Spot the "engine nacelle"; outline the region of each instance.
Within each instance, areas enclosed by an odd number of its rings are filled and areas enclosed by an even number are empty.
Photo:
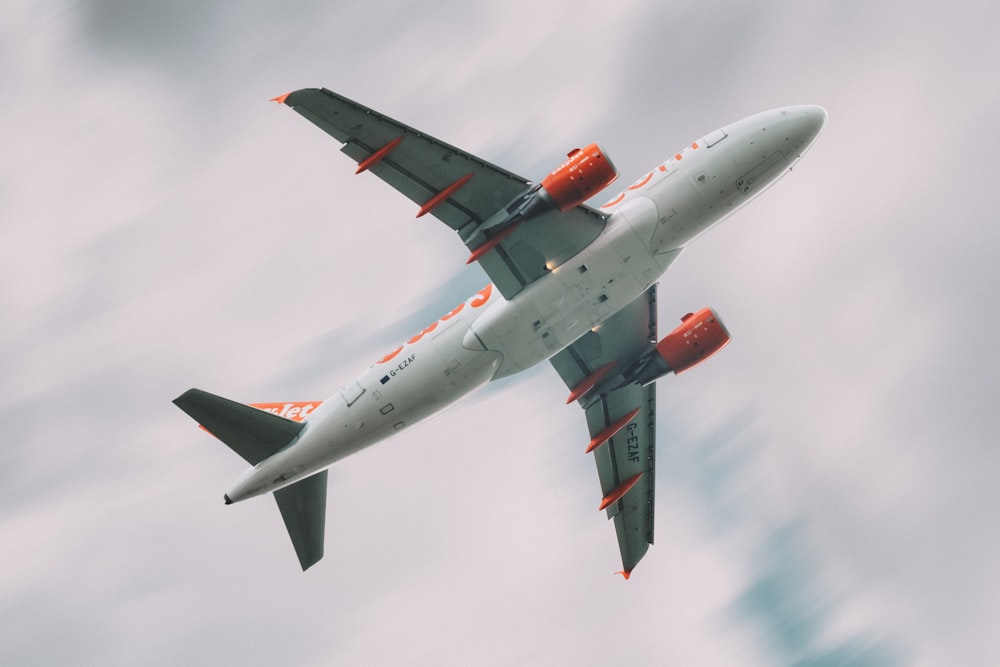
[[[638,360],[623,373],[623,382],[628,383],[635,382],[644,386],[671,372],[678,374],[700,363],[726,345],[730,340],[730,334],[712,309],[706,307],[695,313],[689,313],[682,318],[682,324],[657,343],[654,348]]]
[[[674,373],[678,374],[702,362],[730,342],[730,334],[720,319],[711,308],[706,307],[695,313],[689,313],[682,318],[682,324],[656,344],[656,350]]]
[[[567,155],[568,159],[548,175],[541,183],[542,190],[556,208],[564,212],[579,205],[606,187],[618,178],[618,173],[611,161],[606,156],[603,151],[595,142],[582,149],[576,148]]]

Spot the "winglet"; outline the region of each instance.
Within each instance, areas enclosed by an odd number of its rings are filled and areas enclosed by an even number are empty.
[[[270,101],[276,102],[280,104],[284,104],[286,100],[291,94],[291,92],[278,96],[273,98],[272,97]]]
[[[614,573],[617,574],[621,574],[624,578],[625,580],[629,580],[631,574],[631,570],[621,570],[623,571],[618,571]]]

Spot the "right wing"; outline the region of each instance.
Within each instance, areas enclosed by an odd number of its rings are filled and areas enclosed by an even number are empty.
[[[302,89],[274,99],[289,106],[343,144],[342,151],[359,163],[358,172],[369,171],[422,207],[418,216],[428,212],[456,231],[471,251],[482,245],[482,237],[476,235],[490,220],[520,203],[532,186],[530,181],[326,89]],[[580,205],[566,212],[552,211],[515,227],[495,248],[477,260],[505,298],[509,299],[530,283],[548,272],[547,263],[561,264],[590,244],[604,230],[606,215],[592,208]]]
[[[656,286],[654,285],[634,302],[551,359],[552,364],[572,392],[571,398],[597,377],[596,389],[584,390],[579,397],[592,439],[588,449],[594,453],[603,498],[601,506],[614,521],[623,565],[622,574],[627,578],[653,541],[655,461],[655,382],[644,387],[634,382],[603,392],[600,380],[609,380],[651,348],[657,337],[656,310]]]

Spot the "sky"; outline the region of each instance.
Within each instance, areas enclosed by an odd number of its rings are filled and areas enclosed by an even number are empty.
[[[987,3],[893,2],[413,2],[409,1],[244,3],[15,0],[0,8],[0,408],[0,662],[13,665],[342,664],[499,664],[906,665],[987,664],[998,660],[1000,604],[996,379],[1000,372],[995,182],[1000,98],[996,9]],[[660,330],[690,310],[713,305],[735,340],[696,371],[659,381],[656,542],[627,583],[612,573],[621,566],[613,528],[603,517],[583,416],[548,365],[496,383],[418,428],[336,464],[330,470],[325,559],[302,574],[274,503],[265,497],[226,507],[221,496],[245,465],[199,429],[169,401],[192,386],[243,401],[320,400],[487,282],[452,232],[369,174],[358,176],[336,142],[270,97],[313,85],[327,87],[533,180],[541,179],[573,147],[599,140],[629,184],[697,137],[754,112],[789,104],[820,104],[830,112],[827,125],[808,155],[777,186],[687,249],[659,283]]]

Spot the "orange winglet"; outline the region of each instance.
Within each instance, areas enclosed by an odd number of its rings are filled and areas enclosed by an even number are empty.
[[[620,574],[623,576],[625,580],[629,580],[631,574],[631,570],[623,570],[621,571],[616,571],[615,574]]]
[[[630,478],[606,495],[599,506],[599,510],[603,510],[623,497],[639,480],[644,473],[640,472]]]
[[[475,249],[467,259],[466,264],[470,264],[479,259],[495,247],[508,236],[509,236],[520,223],[516,223],[508,227]]]
[[[566,401],[566,405],[578,399],[589,391],[614,368],[617,362],[611,362],[596,370],[588,376],[578,385],[572,390]]]
[[[612,437],[633,419],[639,412],[641,408],[636,408],[628,414],[609,425],[595,436],[590,442],[584,453],[589,453],[604,443]]]
[[[475,174],[473,170],[430,198],[426,203],[422,205],[416,217],[421,217],[435,208],[449,198],[469,181]]]
[[[286,100],[291,94],[291,92],[278,96],[273,98],[272,97],[270,101],[276,102],[280,104],[284,104]]]
[[[355,174],[359,174],[367,170],[382,160],[393,150],[398,146],[403,139],[403,135],[392,140],[374,152],[360,163],[357,168]]]

